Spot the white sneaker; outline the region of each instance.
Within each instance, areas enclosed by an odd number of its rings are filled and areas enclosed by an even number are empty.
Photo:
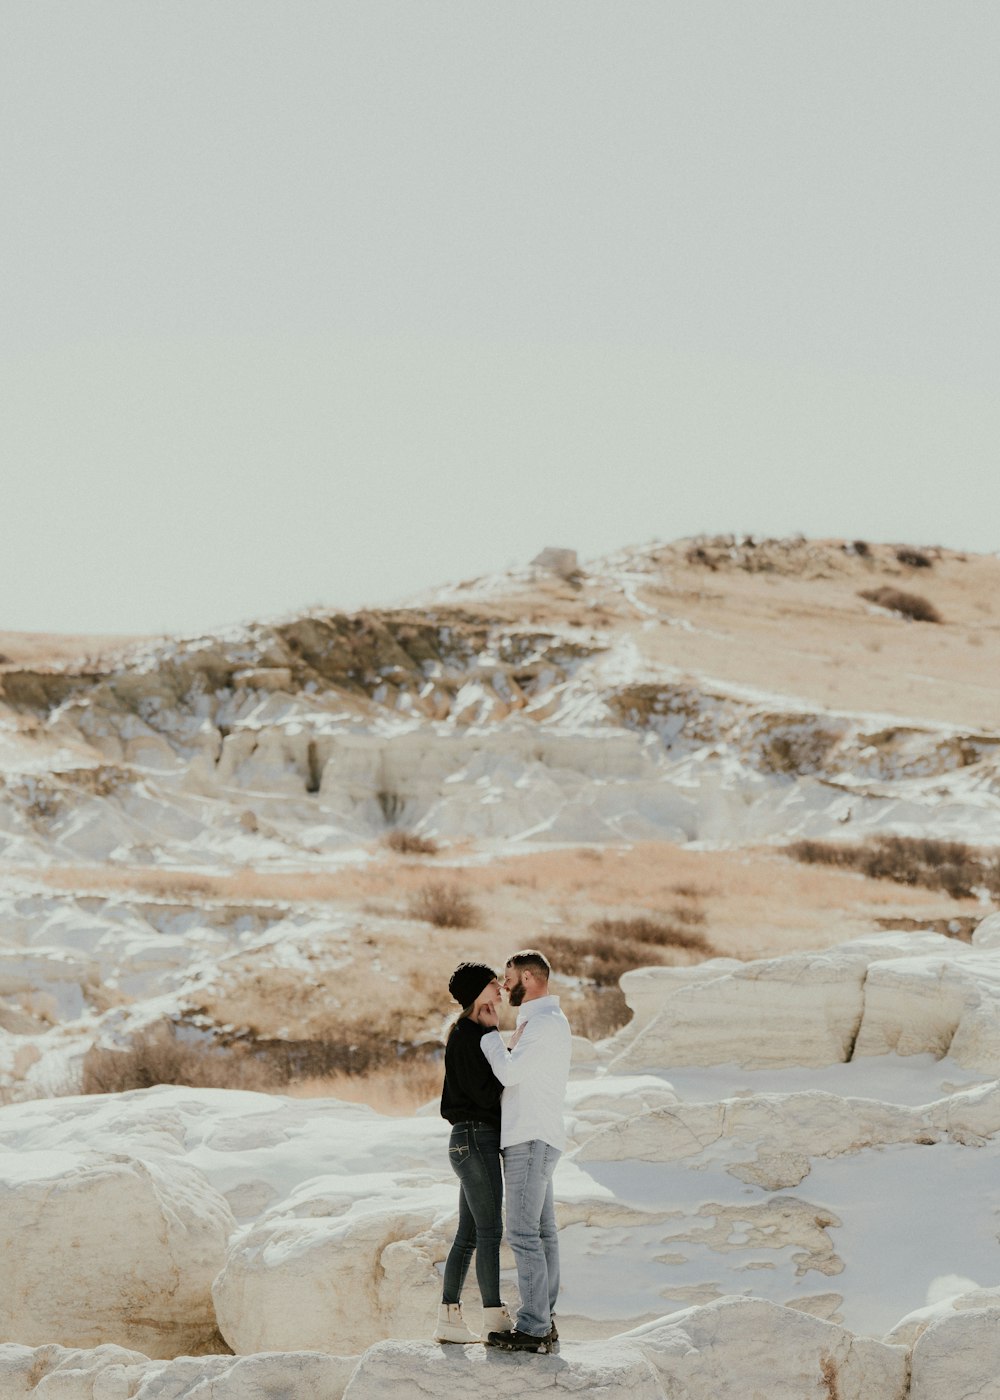
[[[438,1320],[433,1338],[435,1342],[462,1344],[479,1343],[481,1339],[468,1328],[462,1315],[461,1304],[452,1304],[440,1303],[438,1311]]]

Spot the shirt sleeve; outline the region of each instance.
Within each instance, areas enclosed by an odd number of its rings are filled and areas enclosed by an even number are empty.
[[[480,1042],[480,1048],[488,1060],[493,1073],[504,1087],[518,1084],[544,1070],[546,1055],[546,1033],[541,1017],[534,1017],[524,1023],[523,1031],[517,1044],[511,1052],[507,1050],[498,1031],[493,1031],[485,1035]]]

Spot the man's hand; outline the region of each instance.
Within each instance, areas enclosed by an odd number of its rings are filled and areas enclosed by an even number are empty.
[[[498,1007],[494,1004],[485,1004],[480,1008],[476,1018],[479,1024],[491,1029],[498,1029]]]

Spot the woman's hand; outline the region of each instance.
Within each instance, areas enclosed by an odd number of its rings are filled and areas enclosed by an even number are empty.
[[[479,1010],[476,1016],[476,1020],[481,1025],[491,1029],[497,1029],[498,1025],[498,1010],[496,1004],[484,1004]]]

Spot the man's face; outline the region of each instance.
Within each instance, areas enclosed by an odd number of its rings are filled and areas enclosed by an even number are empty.
[[[505,970],[505,979],[502,987],[507,994],[510,1005],[514,1007],[519,1007],[523,1001],[526,991],[524,980],[525,970],[509,963]]]

